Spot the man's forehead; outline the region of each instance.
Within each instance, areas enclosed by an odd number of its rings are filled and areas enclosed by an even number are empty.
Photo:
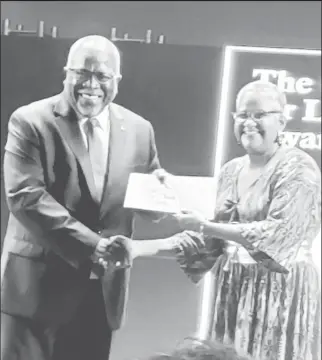
[[[70,59],[70,63],[74,66],[85,66],[86,68],[94,66],[101,66],[103,65],[110,68],[115,68],[118,64],[117,58],[114,53],[99,50],[90,48],[79,48],[73,55]]]
[[[88,69],[92,67],[104,67],[111,68],[115,72],[120,72],[120,56],[119,52],[117,48],[112,42],[105,38],[98,36],[87,36],[89,37],[82,38],[75,42],[71,47],[68,56],[67,63],[67,67],[81,68],[84,67]]]
[[[100,62],[108,61],[112,61],[116,59],[116,55],[115,52],[110,51],[102,49],[97,49],[89,47],[81,47],[78,49],[72,54],[71,58],[73,59],[80,60],[84,60],[89,59],[93,61],[102,61]]]

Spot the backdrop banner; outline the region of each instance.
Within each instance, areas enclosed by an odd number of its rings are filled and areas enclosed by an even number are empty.
[[[246,83],[256,80],[261,80],[273,82],[286,94],[288,103],[286,113],[288,121],[283,137],[284,143],[288,146],[297,146],[310,154],[316,161],[321,169],[321,50],[300,50],[277,48],[264,48],[240,46],[227,46],[224,52],[223,71],[222,75],[219,120],[219,128],[217,146],[222,148],[222,164],[233,158],[244,154],[243,149],[237,145],[233,132],[233,119],[230,112],[235,111],[235,102],[237,93]]]

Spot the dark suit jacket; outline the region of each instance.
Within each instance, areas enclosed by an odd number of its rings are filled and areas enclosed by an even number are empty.
[[[110,137],[107,176],[104,193],[100,204],[94,199],[94,182],[88,155],[81,136],[74,111],[70,108],[63,95],[59,95],[39,101],[20,108],[13,113],[9,121],[8,141],[5,148],[4,163],[5,190],[10,213],[9,221],[3,247],[1,266],[1,308],[3,312],[33,319],[50,324],[61,324],[70,319],[82,295],[90,274],[91,266],[90,256],[101,237],[108,237],[119,234],[131,237],[133,212],[122,207],[130,172],[148,173],[159,167],[153,129],[150,123],[134,113],[114,103],[110,105],[111,132]],[[129,277],[129,270],[115,270],[107,270],[102,279],[102,284],[108,322],[112,329],[121,327],[126,301]]]

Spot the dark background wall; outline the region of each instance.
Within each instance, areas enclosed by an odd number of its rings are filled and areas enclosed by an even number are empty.
[[[168,44],[219,46],[226,44],[273,46],[304,48],[321,48],[321,3],[317,1],[290,2],[286,1],[253,2],[249,1],[239,2],[230,1],[196,2],[160,2],[118,2],[114,1],[96,2],[59,1],[36,2],[2,1],[1,6],[1,20],[9,18],[14,26],[20,23],[28,29],[35,29],[39,20],[45,20],[46,32],[54,25],[58,26],[60,37],[67,38],[75,38],[94,33],[109,36],[111,27],[115,27],[121,32],[128,32],[131,37],[143,37],[147,29],[152,29],[156,35],[165,34]],[[155,350],[169,350],[177,341],[195,331],[198,311],[199,291],[184,276],[173,261],[144,259],[137,262],[132,274],[128,314],[128,320],[125,327],[117,333],[114,343],[112,360],[130,359],[130,355],[143,356]],[[173,172],[200,171],[188,162],[185,163],[183,154],[177,152],[182,158],[179,162],[183,169],[170,168]],[[163,157],[171,159],[164,144],[159,144]],[[162,137],[162,127],[157,130],[157,137]],[[199,164],[197,153],[192,155],[195,159],[194,164]],[[53,52],[53,56],[63,56]],[[214,84],[219,80],[214,76]]]
[[[146,30],[151,29],[158,35],[162,33],[167,37],[167,42],[175,44],[220,46],[226,43],[237,45],[251,45],[280,46],[302,48],[321,48],[321,1],[315,1],[219,1],[171,1],[167,2],[159,1],[104,1],[100,2],[94,1],[1,1],[1,19],[8,18],[15,24],[21,23],[28,29],[34,29],[37,21],[43,20],[48,29],[55,25],[59,28],[60,36],[73,38],[93,33],[98,33],[102,35],[109,35],[111,27],[115,27],[121,32],[128,32],[131,37],[143,37]]]

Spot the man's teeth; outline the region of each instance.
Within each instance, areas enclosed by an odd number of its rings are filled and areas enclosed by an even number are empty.
[[[100,97],[97,95],[92,95],[83,93],[81,94],[80,94],[83,98],[90,99],[95,100],[93,99],[97,99]]]

